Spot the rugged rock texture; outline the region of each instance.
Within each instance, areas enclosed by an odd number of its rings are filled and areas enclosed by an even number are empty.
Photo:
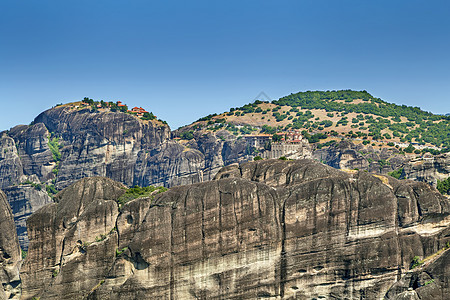
[[[6,195],[13,214],[19,240],[22,250],[28,250],[28,238],[26,228],[26,221],[29,216],[43,206],[52,202],[52,200],[44,189],[46,188],[39,185],[32,186],[30,183],[25,185],[13,186],[3,189]]]
[[[409,272],[404,276],[395,284],[389,290],[386,294],[386,299],[448,299],[450,294],[450,286],[449,282],[450,274],[450,251],[448,250],[428,265]],[[450,233],[447,229],[447,234]]]
[[[450,175],[450,153],[448,153],[435,156],[429,156],[409,162],[409,163],[404,165],[403,176],[409,179],[425,182],[431,185],[436,187],[437,180],[443,180],[447,179]]]
[[[398,150],[389,150],[385,148],[380,150],[371,146],[366,147],[360,144],[356,145],[350,141],[342,141],[326,148],[325,148],[314,151],[313,156],[316,159],[338,169],[354,169],[367,170],[372,173],[385,174],[401,167],[410,160],[403,155],[400,155]]]
[[[167,125],[160,125],[150,122],[143,122],[131,115],[118,112],[94,112],[87,109],[80,111],[65,106],[61,106],[45,111],[35,119],[35,126],[42,124],[55,136],[61,138],[61,159],[56,180],[56,187],[61,188],[67,186],[79,179],[92,176],[105,176],[132,186],[133,181],[136,158],[140,152],[148,152],[159,146],[163,142],[168,139],[170,130]]]
[[[41,123],[38,123],[30,126],[20,125],[15,127],[10,130],[9,134],[15,141],[23,168],[23,174],[30,176],[31,175],[37,176],[39,180],[43,182],[52,179],[55,175],[51,172],[56,165],[56,163],[53,159],[52,153],[49,148],[48,143],[50,134],[45,125]]]
[[[0,279],[2,286],[0,290],[0,299],[18,299],[20,292],[20,284],[19,271],[21,260],[21,253],[11,210],[7,201],[4,193],[0,190]]]
[[[159,121],[143,121],[132,115],[119,112],[105,111],[94,111],[89,108],[79,109],[72,105],[63,105],[48,110],[40,114],[31,125],[20,125],[13,128],[8,132],[3,132],[0,142],[1,149],[0,162],[1,187],[6,187],[23,182],[33,176],[40,182],[49,184],[54,183],[57,188],[61,189],[82,178],[96,176],[104,176],[131,186],[136,185],[159,185],[172,186],[200,182],[212,179],[219,169],[225,165],[250,159],[245,140],[237,140],[235,136],[225,131],[204,133],[196,133],[195,138],[186,143],[180,143],[170,139],[170,128]],[[55,158],[49,146],[49,142],[57,138],[60,148],[61,158]]]
[[[28,256],[21,270],[21,276],[23,284],[23,298],[28,299],[34,296],[50,299],[78,299],[105,277],[115,258],[115,249],[117,245],[116,219],[119,214],[117,200],[125,191],[123,185],[106,178],[96,177],[81,180],[57,194],[55,203],[50,204],[38,210],[27,220],[30,242]]]
[[[105,111],[95,111],[89,108],[78,108],[74,105],[62,105],[48,110],[40,114],[31,125],[20,125],[0,134],[0,187],[7,190],[8,198],[12,205],[22,247],[27,249],[27,241],[24,222],[28,215],[50,200],[43,193],[13,186],[29,181],[39,184],[45,189],[45,185],[55,185],[59,190],[85,177],[104,176],[123,183],[128,186],[138,185],[142,186],[155,185],[173,186],[190,184],[211,180],[221,167],[232,163],[245,161],[251,158],[244,139],[239,140],[227,131],[196,133],[193,139],[181,142],[170,139],[170,127],[159,121],[144,121],[132,115],[119,112]],[[59,146],[60,157],[52,152],[50,145],[52,141]]]
[[[0,188],[4,188],[11,185],[19,183],[23,174],[23,168],[22,163],[19,157],[17,152],[16,145],[13,138],[10,137],[4,132],[0,134],[1,135],[0,142]]]
[[[57,203],[43,207],[28,219],[30,238],[29,255],[22,270],[24,300],[38,295],[45,299],[253,299],[257,298],[294,299],[328,298],[335,299],[375,299],[396,297],[405,291],[401,288],[391,287],[395,282],[407,279],[411,261],[414,256],[426,257],[435,253],[449,241],[450,207],[448,200],[427,184],[393,179],[379,175],[373,176],[365,172],[343,172],[310,160],[291,161],[269,160],[225,167],[216,176],[216,180],[173,188],[153,199],[138,199],[125,204],[119,213],[115,200],[123,193],[120,184],[101,178],[83,179],[57,195]],[[446,274],[448,268],[447,251],[437,256],[435,275]],[[448,277],[444,275],[439,289],[449,289]],[[445,299],[442,293],[433,299]]]

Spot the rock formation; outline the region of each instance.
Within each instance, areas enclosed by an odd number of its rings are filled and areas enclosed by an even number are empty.
[[[219,169],[224,165],[249,159],[244,141],[225,131],[216,133],[196,134],[195,138],[184,144],[170,139],[170,128],[161,121],[144,121],[130,114],[108,111],[95,111],[89,108],[78,108],[74,105],[62,105],[48,110],[40,114],[31,125],[20,125],[0,134],[0,187],[6,190],[9,201],[13,207],[13,211],[19,232],[22,247],[27,249],[27,239],[23,224],[27,216],[49,201],[42,193],[19,185],[31,182],[40,186],[45,190],[47,186],[55,186],[59,190],[82,178],[96,176],[104,176],[123,183],[128,186],[138,185],[142,186],[155,185],[172,186],[190,184],[212,179]]]
[[[14,139],[10,137],[4,132],[0,133],[1,137],[0,138],[0,188],[4,189],[3,188],[19,183],[23,174],[23,167],[20,159],[18,155],[16,145]]]
[[[406,291],[422,295],[422,285],[411,283],[429,280],[419,268],[409,271],[413,257],[418,256],[422,259],[435,254],[434,264],[424,268],[431,268],[434,281],[425,286],[436,285],[441,293],[426,292],[435,299],[442,299],[450,293],[448,261],[448,250],[442,250],[449,241],[450,201],[427,184],[355,171],[343,172],[311,160],[288,161],[268,160],[224,167],[212,181],[175,187],[155,197],[132,200],[119,208],[117,200],[124,193],[123,185],[104,178],[86,178],[58,193],[55,203],[42,207],[27,220],[30,242],[28,257],[22,269],[23,299],[38,297],[45,299],[250,299],[260,298],[291,299],[331,298],[336,299],[372,299],[401,297]]]
[[[447,179],[450,175],[450,153],[442,154],[441,155],[435,156],[430,155],[410,162],[404,166],[403,172],[403,176],[409,179],[425,182],[431,185],[436,187],[437,180],[443,180]]]
[[[319,149],[314,151],[313,156],[316,159],[338,169],[353,169],[366,170],[372,173],[385,174],[401,167],[409,161],[409,159],[403,155],[400,155],[398,149],[390,150],[386,148],[379,150],[371,146],[364,146],[360,144],[357,145],[348,140],[345,140],[325,148]]]
[[[125,192],[125,186],[108,178],[96,177],[82,179],[56,195],[56,203],[50,204],[38,210],[27,220],[30,242],[28,255],[21,269],[21,275],[23,286],[22,298],[29,299],[36,295],[42,295],[46,299],[78,299],[104,278],[115,259],[115,251],[117,244],[116,220],[119,213],[116,200]]]
[[[26,228],[26,221],[29,216],[43,206],[52,202],[52,200],[47,193],[42,185],[32,184],[24,184],[26,185],[13,186],[5,188],[4,191],[6,195],[14,217],[15,224],[16,224],[19,241],[23,250],[28,250],[28,238]]]
[[[11,209],[7,201],[4,193],[0,190],[0,279],[2,286],[0,290],[0,299],[18,299],[20,292],[20,285],[19,270],[21,262],[21,252],[12,214]]]

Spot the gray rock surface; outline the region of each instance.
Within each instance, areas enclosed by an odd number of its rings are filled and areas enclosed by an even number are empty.
[[[386,174],[395,170],[401,167],[410,160],[404,155],[400,155],[398,150],[389,150],[385,148],[381,149],[370,146],[364,146],[360,144],[356,145],[352,141],[345,140],[325,148],[320,149],[313,151],[313,157],[318,160],[331,166],[338,169],[355,169],[366,170],[372,173]]]
[[[116,220],[119,213],[116,200],[125,192],[124,185],[107,178],[95,177],[80,180],[62,191],[55,197],[56,203],[49,204],[35,212],[27,221],[30,241],[28,256],[21,270],[21,275],[23,286],[23,299],[29,299],[33,297],[42,297],[42,299],[78,299],[105,277],[115,258],[115,251],[117,244]]]
[[[142,186],[157,185],[171,186],[190,184],[212,179],[219,169],[224,165],[248,159],[245,142],[225,131],[198,135],[188,143],[180,143],[170,139],[170,128],[159,121],[143,121],[132,115],[119,112],[105,111],[94,111],[88,108],[80,109],[70,105],[63,105],[48,110],[40,114],[31,125],[19,125],[2,134],[0,141],[0,186],[6,190],[13,209],[22,247],[27,248],[26,232],[23,232],[25,219],[43,204],[49,201],[43,193],[13,186],[26,182],[34,182],[41,185],[45,190],[45,185],[55,185],[57,189],[61,189],[84,177],[104,176],[131,186],[138,185]],[[60,158],[54,156],[50,148],[49,142],[58,139]]]
[[[20,179],[23,175],[23,166],[17,151],[16,144],[13,138],[7,136],[6,132],[2,132],[4,133],[0,133],[1,137],[0,138],[0,188],[3,188],[19,183]]]
[[[20,293],[20,283],[19,270],[21,262],[21,252],[12,214],[11,210],[4,194],[0,189],[0,281],[2,285],[0,289],[0,299],[19,299]]]
[[[26,221],[29,216],[40,208],[49,203],[53,202],[45,190],[45,186],[40,185],[32,186],[31,184],[13,186],[5,188],[4,191],[6,195],[13,214],[19,240],[22,250],[28,250],[28,238],[26,228]]]
[[[437,180],[443,180],[447,179],[450,175],[450,153],[447,153],[436,156],[430,156],[419,159],[412,161],[405,165],[403,173],[406,178],[414,180],[419,181],[425,182],[435,187],[437,184]]]
[[[45,206],[28,219],[30,238],[29,256],[22,270],[24,300],[38,295],[45,299],[254,299],[258,298],[293,299],[329,298],[333,299],[379,299],[385,296],[391,299],[414,299],[417,288],[405,291],[401,282],[408,277],[412,257],[436,255],[434,276],[439,277],[439,291],[449,290],[447,252],[436,254],[449,241],[450,205],[448,200],[427,184],[355,171],[343,172],[310,160],[288,161],[268,160],[224,167],[216,176],[214,181],[175,187],[153,199],[136,199],[124,205],[119,212],[116,201],[123,191],[120,184],[104,178],[83,179],[58,194],[56,203]],[[430,292],[435,299],[443,299],[446,294]],[[397,280],[402,287],[391,287]]]

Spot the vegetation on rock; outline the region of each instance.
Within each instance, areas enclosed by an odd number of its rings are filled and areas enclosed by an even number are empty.
[[[210,130],[226,129],[236,135],[252,133],[242,126],[248,126],[262,133],[272,134],[293,129],[305,130],[311,133],[320,133],[330,136],[335,136],[376,141],[384,141],[392,147],[396,145],[392,142],[409,143],[414,143],[439,147],[444,150],[432,149],[427,151],[450,152],[450,116],[437,115],[424,111],[419,108],[389,103],[373,96],[365,91],[339,90],[341,91],[313,91],[301,92],[287,96],[271,102],[258,101],[235,108],[231,108],[229,112],[220,115],[212,114],[199,119],[194,125],[201,124]],[[407,153],[420,152],[411,145]],[[317,143],[318,139],[311,142]],[[335,135],[330,134],[334,131]]]
[[[437,188],[441,194],[446,195],[446,194],[450,194],[450,177],[445,180],[440,181],[439,179],[437,182]]]
[[[401,179],[400,178],[403,172],[403,168],[400,168],[391,172],[388,172],[388,175],[397,179]]]
[[[52,139],[50,135],[48,145],[50,150],[51,150],[53,158],[56,161],[54,162],[58,162],[61,160],[61,156],[60,149],[62,146],[63,145],[59,144],[59,138],[57,137],[53,137]]]
[[[133,187],[128,189],[121,197],[119,197],[117,201],[119,204],[121,206],[130,201],[135,199],[140,198],[152,197],[157,194],[162,193],[168,190],[167,188],[161,186],[157,187],[154,186],[140,187],[136,185],[136,186]]]

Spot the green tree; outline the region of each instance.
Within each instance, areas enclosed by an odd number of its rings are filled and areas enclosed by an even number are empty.
[[[413,144],[409,144],[409,146],[404,149],[404,152],[409,153],[414,153],[412,152],[416,149],[411,145]]]
[[[282,136],[281,135],[273,134],[272,139],[274,142],[278,142],[282,140]]]
[[[437,188],[441,194],[446,195],[444,194],[449,194],[450,190],[450,177],[445,180],[442,181],[438,180],[437,183]]]

